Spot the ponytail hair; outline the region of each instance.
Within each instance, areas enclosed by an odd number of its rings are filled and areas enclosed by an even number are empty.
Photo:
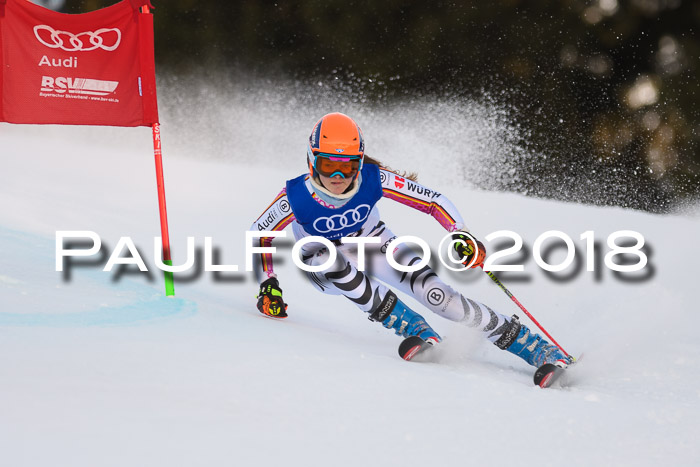
[[[363,161],[364,164],[371,164],[376,165],[384,169],[397,174],[402,177],[406,178],[413,181],[417,181],[418,177],[417,173],[413,172],[408,173],[404,171],[400,172],[396,171],[389,167],[383,164],[378,160],[371,157],[365,154]]]

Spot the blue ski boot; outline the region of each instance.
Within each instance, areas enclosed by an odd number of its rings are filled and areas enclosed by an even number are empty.
[[[370,321],[379,321],[386,329],[394,329],[396,334],[403,337],[417,336],[432,344],[436,344],[441,341],[441,337],[432,329],[421,315],[412,310],[401,301],[393,292],[389,291],[386,295],[384,299],[369,317]]]
[[[531,365],[538,368],[547,363],[551,363],[562,367],[566,367],[571,363],[573,359],[565,354],[561,349],[545,340],[539,335],[530,331],[528,327],[520,323],[517,316],[513,316],[511,322],[511,326],[495,344],[499,347],[522,358]]]

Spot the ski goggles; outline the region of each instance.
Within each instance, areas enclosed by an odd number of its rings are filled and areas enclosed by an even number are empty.
[[[339,175],[343,178],[348,178],[356,175],[359,170],[362,157],[361,155],[338,157],[340,156],[323,153],[316,153],[314,156],[314,168],[318,173],[327,177],[332,177]]]

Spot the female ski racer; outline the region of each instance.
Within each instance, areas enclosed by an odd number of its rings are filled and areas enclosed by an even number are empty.
[[[548,363],[565,366],[571,361],[561,350],[531,331],[514,316],[506,317],[486,305],[464,296],[447,284],[427,265],[414,272],[401,272],[390,266],[385,255],[387,246],[396,236],[380,218],[376,204],[383,196],[432,216],[458,241],[453,244],[464,264],[479,267],[485,259],[484,245],[466,234],[464,223],[457,209],[444,195],[416,183],[413,176],[403,176],[380,166],[377,161],[365,155],[363,135],[358,125],[349,117],[340,113],[331,113],[321,118],[312,129],[307,150],[308,173],[287,181],[286,185],[250,229],[257,231],[279,231],[291,225],[296,240],[309,236],[322,236],[335,244],[337,254],[335,261],[322,272],[306,272],[311,283],[323,293],[344,296],[376,322],[404,337],[417,336],[434,345],[442,340],[421,315],[404,304],[389,287],[413,297],[423,306],[441,317],[475,328],[499,348],[517,355],[535,367]],[[272,318],[287,318],[287,306],[282,297],[282,290],[273,268],[271,254],[262,253],[256,268],[257,279],[261,282],[257,305],[260,312]],[[301,248],[302,261],[311,267],[326,264],[331,254],[326,246],[318,242],[311,242]],[[358,270],[358,244],[341,241],[341,237],[379,237],[379,244],[365,244],[366,272]],[[392,256],[402,265],[412,265],[421,260],[406,244],[399,244]],[[269,247],[273,237],[261,237],[258,246]]]

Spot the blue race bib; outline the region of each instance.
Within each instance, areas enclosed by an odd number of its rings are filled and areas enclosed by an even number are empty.
[[[287,196],[297,222],[311,235],[324,237],[331,240],[347,236],[358,231],[367,219],[373,207],[383,195],[378,166],[374,164],[365,164],[362,169],[362,183],[357,193],[343,206],[336,209],[325,207],[312,197],[305,185],[306,174],[288,181],[286,185]]]

